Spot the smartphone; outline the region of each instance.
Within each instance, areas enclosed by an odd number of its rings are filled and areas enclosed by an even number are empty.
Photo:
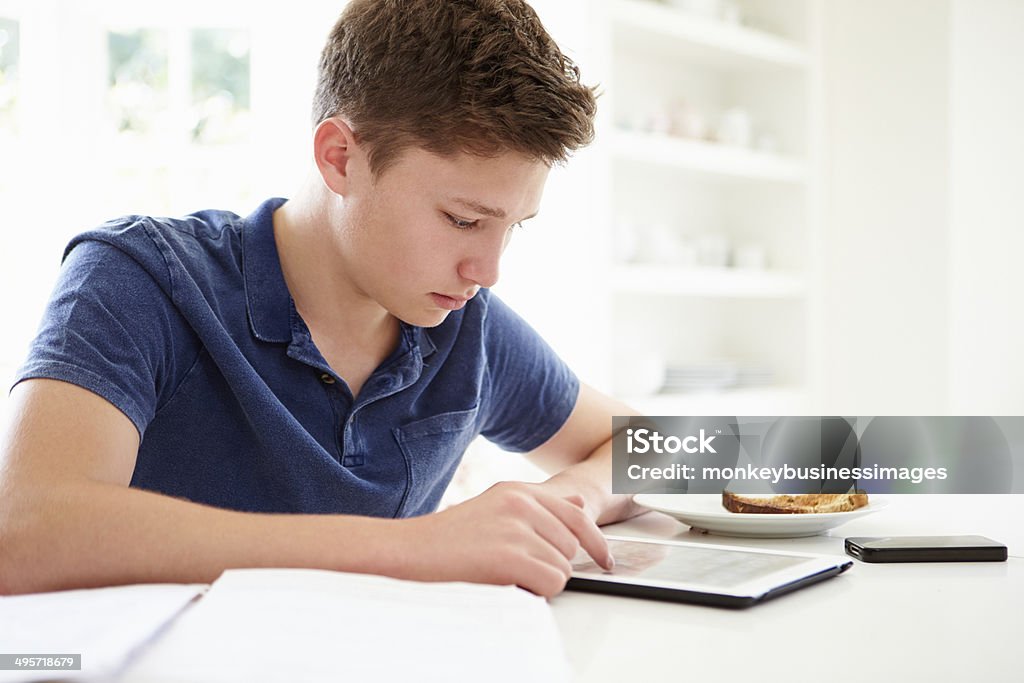
[[[891,537],[852,537],[845,540],[846,553],[864,562],[882,563],[891,562],[945,562],[968,561],[1007,561],[1007,550],[1006,546],[983,536],[971,535],[961,536],[913,536]]]

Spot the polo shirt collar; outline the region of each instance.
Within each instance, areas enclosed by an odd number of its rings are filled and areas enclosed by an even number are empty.
[[[290,318],[291,310],[291,298],[281,267],[273,229],[273,212],[287,201],[282,198],[273,198],[264,202],[246,219],[241,238],[243,275],[249,322],[254,336],[262,341],[281,343],[291,342],[292,337]]]
[[[419,333],[412,336],[417,341],[420,348],[422,358],[425,359],[431,356],[436,351],[436,346],[428,333],[424,328],[419,327],[407,326],[412,330]]]

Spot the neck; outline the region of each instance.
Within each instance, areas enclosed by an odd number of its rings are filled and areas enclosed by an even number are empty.
[[[295,196],[276,210],[273,217],[275,238],[285,281],[299,313],[310,328],[330,336],[336,343],[341,341],[359,348],[371,348],[395,339],[398,329],[398,321],[376,302],[359,289],[346,272],[344,256],[340,252],[336,231],[340,224],[340,199],[319,183],[319,178],[313,174]]]

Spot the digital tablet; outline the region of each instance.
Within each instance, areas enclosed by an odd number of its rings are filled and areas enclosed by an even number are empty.
[[[573,559],[573,572],[565,588],[573,590],[730,607],[746,607],[842,573],[853,564],[846,558],[728,546],[613,536],[607,538],[615,563],[613,571],[605,571],[582,551]]]

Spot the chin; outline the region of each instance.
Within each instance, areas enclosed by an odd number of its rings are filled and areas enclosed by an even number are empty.
[[[428,328],[436,327],[446,320],[450,312],[445,310],[428,310],[424,311],[405,312],[402,314],[392,314],[396,317],[407,324],[419,327]]]
[[[428,328],[437,326],[443,323],[447,318],[450,312],[448,311],[440,311],[431,315],[424,315],[425,320],[423,323],[419,323],[418,326]]]

